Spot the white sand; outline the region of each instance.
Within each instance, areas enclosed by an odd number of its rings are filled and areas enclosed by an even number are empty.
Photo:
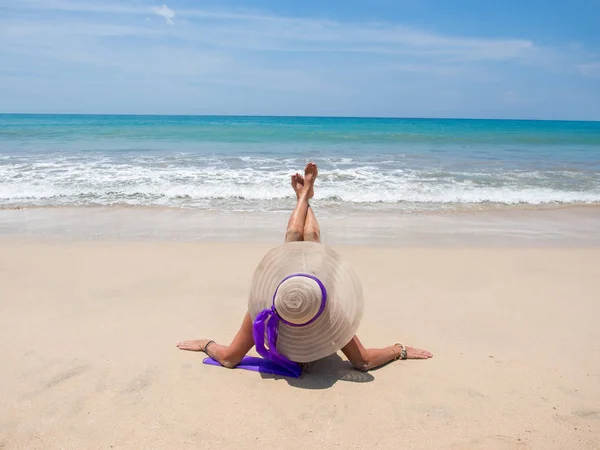
[[[315,363],[312,373],[299,380],[264,378],[254,372],[204,366],[201,354],[179,351],[174,344],[181,339],[208,337],[225,342],[233,336],[244,313],[247,291],[255,265],[270,246],[237,244],[86,242],[38,241],[0,238],[0,448],[52,449],[141,448],[378,448],[541,448],[545,449],[600,448],[600,249],[457,249],[421,249],[336,247],[360,273],[366,296],[366,309],[359,335],[367,346],[383,346],[399,341],[434,351],[433,360],[397,362],[365,375],[354,371],[339,357]]]

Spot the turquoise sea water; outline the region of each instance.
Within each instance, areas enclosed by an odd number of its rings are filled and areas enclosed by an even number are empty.
[[[112,205],[160,206],[209,210],[271,211],[288,208],[292,193],[288,177],[313,159],[320,169],[315,198],[324,208],[380,209],[408,211],[468,209],[524,205],[580,204],[600,202],[600,122],[480,120],[275,117],[40,115],[6,115],[0,115],[0,208],[47,206]]]

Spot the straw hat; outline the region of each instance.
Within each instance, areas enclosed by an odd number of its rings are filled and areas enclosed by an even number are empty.
[[[274,248],[263,258],[255,272],[249,297],[248,310],[253,322],[263,310],[274,309],[279,319],[276,348],[279,353],[288,359],[299,363],[310,362],[333,354],[349,343],[357,331],[363,312],[363,295],[359,278],[351,267],[332,249],[320,243],[302,241],[287,243]]]

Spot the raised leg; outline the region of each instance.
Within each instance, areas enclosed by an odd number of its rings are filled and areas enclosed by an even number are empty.
[[[289,219],[286,231],[285,242],[300,241],[304,240],[304,233],[305,223],[309,207],[308,201],[314,194],[314,183],[318,173],[317,167],[314,163],[310,163],[306,166],[304,179],[299,174],[293,175],[291,181],[297,196],[297,204]]]
[[[320,227],[318,223],[313,210],[312,207],[309,207],[307,212],[306,219],[304,227],[304,240],[307,241],[321,242],[320,239]]]
[[[320,227],[318,223],[313,210],[309,204],[307,211],[303,231],[303,240],[308,241],[320,242]],[[298,173],[292,176],[292,186],[298,198],[300,197],[305,184],[305,180],[303,176]],[[314,191],[314,185],[309,194],[309,198],[312,198]]]
[[[219,344],[208,339],[201,339],[178,342],[177,347],[182,350],[195,351],[203,351],[222,365],[228,368],[232,368],[236,366],[254,345],[252,330],[252,320],[247,312],[240,328],[233,340],[229,346]],[[207,348],[205,347],[210,343]]]
[[[400,347],[395,345],[376,349],[366,349],[356,335],[345,347],[341,350],[356,369],[362,371],[367,371],[378,367],[396,359],[400,353]],[[406,347],[407,353],[407,359],[427,359],[433,357],[432,353],[426,350],[418,349],[411,347]]]

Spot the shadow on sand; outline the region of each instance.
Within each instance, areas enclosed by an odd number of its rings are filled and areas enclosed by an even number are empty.
[[[374,378],[370,373],[361,372],[354,369],[349,361],[344,361],[339,355],[335,354],[309,364],[304,370],[302,376],[298,379],[269,374],[265,373],[261,373],[261,377],[265,379],[285,380],[291,386],[304,389],[326,389],[331,387],[338,381],[345,381],[359,383],[373,382]]]

